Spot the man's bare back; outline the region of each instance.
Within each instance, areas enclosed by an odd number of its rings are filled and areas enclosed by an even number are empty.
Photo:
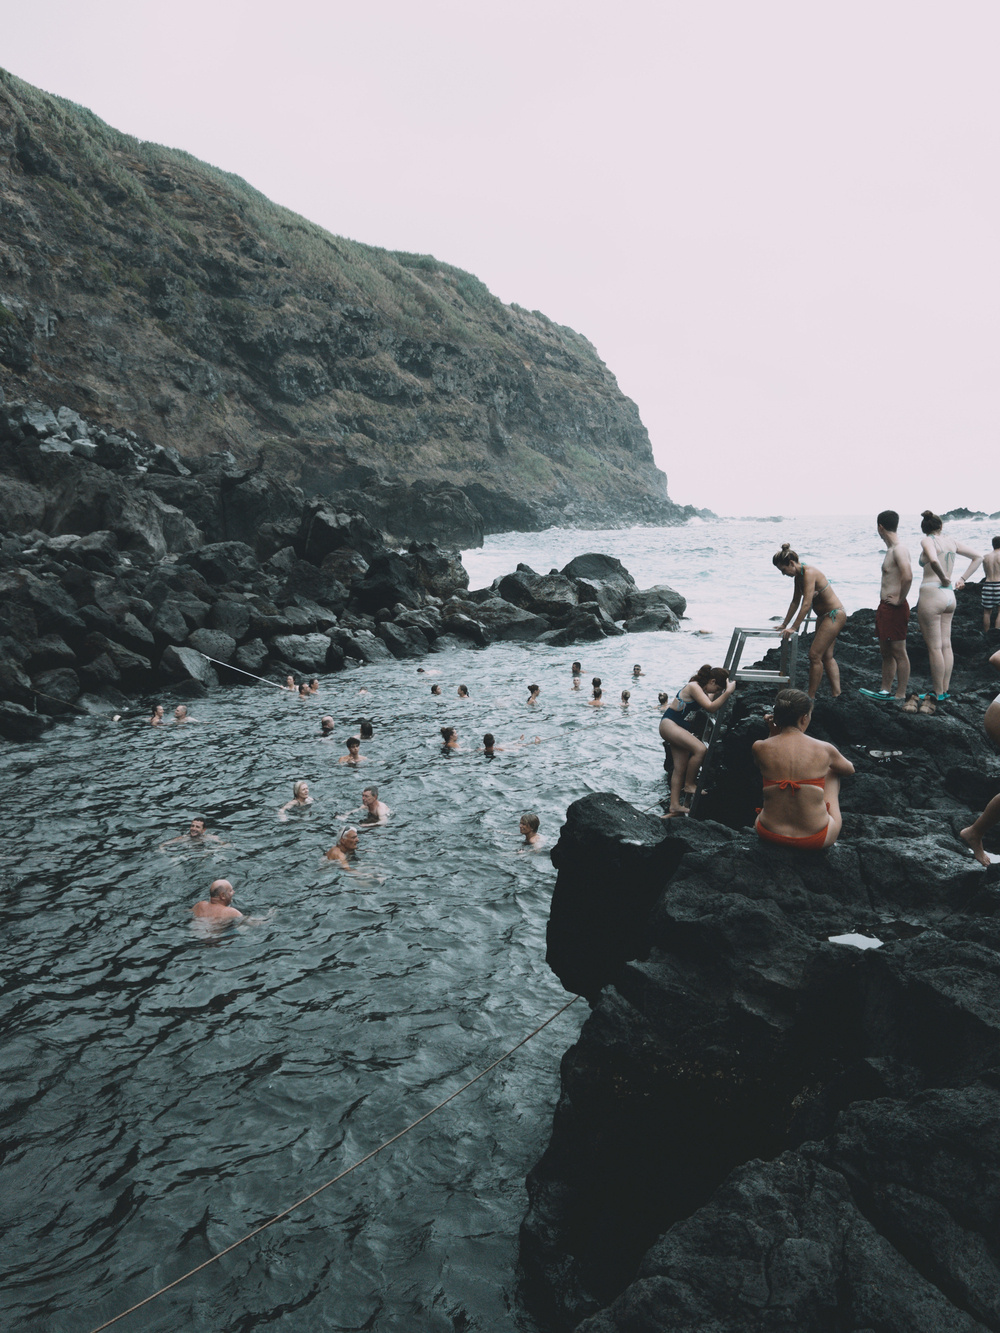
[[[1000,549],[994,549],[987,552],[983,559],[983,567],[986,582],[1000,582]]]
[[[912,568],[908,549],[897,541],[887,549],[881,568],[880,600],[890,605],[902,605],[912,581]]]

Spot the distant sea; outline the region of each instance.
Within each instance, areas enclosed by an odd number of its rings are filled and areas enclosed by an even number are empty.
[[[785,615],[793,585],[772,565],[771,558],[786,540],[805,562],[817,565],[830,579],[848,612],[877,605],[881,562],[885,549],[876,532],[874,514],[771,519],[736,518],[688,521],[684,526],[584,530],[552,528],[538,533],[509,533],[489,536],[482,548],[462,552],[472,588],[485,586],[523,562],[541,574],[563,566],[576,555],[592,551],[618,557],[642,588],[664,582],[685,596],[689,604],[680,634],[642,634],[588,646],[576,655],[595,662],[632,656],[650,666],[665,688],[675,689],[684,671],[710,659],[717,664],[723,660],[734,626],[763,626]],[[990,548],[992,536],[1000,533],[1000,520],[967,520],[946,524],[946,531],[983,552]],[[903,515],[899,532],[916,566],[921,536],[918,515]]]

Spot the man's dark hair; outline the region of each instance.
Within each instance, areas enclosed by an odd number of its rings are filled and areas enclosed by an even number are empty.
[[[347,747],[356,746],[360,747],[360,738],[356,736],[351,736],[346,739],[345,746]]]
[[[486,733],[483,737],[483,743],[485,748],[493,748],[495,745],[495,739],[494,735],[490,733]]]
[[[204,825],[208,824],[206,820],[203,816],[193,816],[191,822],[199,822]]]
[[[378,786],[366,786],[363,790],[363,794],[371,794],[377,801],[378,797]]]
[[[896,511],[888,510],[880,512],[877,517],[877,524],[889,532],[898,532],[899,515]]]
[[[992,540],[992,545],[993,549],[1000,549],[1000,536],[994,536]]]

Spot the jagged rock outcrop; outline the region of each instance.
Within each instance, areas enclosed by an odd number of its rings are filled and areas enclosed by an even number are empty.
[[[531,1174],[521,1249],[525,1297],[550,1327],[587,1333],[826,1333],[830,1330],[982,1330],[1000,1327],[1000,1075],[1000,866],[980,868],[955,834],[1000,786],[1000,764],[981,727],[985,704],[998,689],[982,634],[961,657],[946,715],[914,717],[855,695],[877,669],[877,648],[861,642],[872,613],[857,613],[839,658],[846,693],[837,703],[819,701],[812,730],[842,747],[859,771],[843,784],[844,832],[828,852],[804,853],[761,843],[748,826],[761,791],[748,747],[766,732],[764,687],[739,687],[707,804],[715,819],[662,822],[608,793],[589,796],[571,806],[553,858],[559,872],[548,930],[548,959],[566,986],[589,997],[594,1011],[563,1061],[561,1096],[548,1149]],[[961,593],[956,642],[972,639],[977,589]],[[868,950],[832,940],[855,931],[883,943]]]
[[[127,431],[112,436],[82,415],[39,404],[0,404],[0,466],[16,484],[0,490],[0,697],[13,707],[0,715],[0,737],[30,740],[57,715],[126,705],[127,696],[163,686],[187,695],[251,676],[338,671],[350,662],[419,657],[457,639],[482,648],[497,640],[568,644],[623,633],[605,608],[624,615],[643,597],[668,595],[683,604],[669,589],[638,590],[620,563],[599,555],[580,557],[591,577],[537,576],[525,567],[488,589],[469,591],[467,573],[458,555],[421,542],[395,551],[364,516],[324,497],[311,499],[258,464],[242,470],[230,453],[200,459],[196,471]],[[24,720],[23,710],[38,708],[39,721]]]
[[[73,412],[84,413],[108,430],[90,446],[96,462],[124,461],[133,441],[115,429],[125,419],[143,443],[160,447],[158,473],[184,481],[206,455],[228,450],[243,470],[258,456],[289,484],[335,499],[399,541],[413,539],[477,544],[485,530],[683,521],[694,511],[671,504],[638,412],[585,338],[538,313],[502,304],[474,277],[428,256],[389,252],[337,237],[272,204],[243,181],[178,152],[130,139],[83,109],[0,72],[0,202],[5,224],[0,256],[0,364],[8,398],[59,400],[64,421],[35,414],[39,432],[73,431]],[[238,495],[222,494],[223,524],[234,538],[256,546],[266,526],[273,552],[282,547],[280,505],[250,479]],[[206,530],[179,486],[162,485],[161,498]],[[34,498],[29,490],[4,502],[30,518]],[[69,498],[63,531],[79,531]]]

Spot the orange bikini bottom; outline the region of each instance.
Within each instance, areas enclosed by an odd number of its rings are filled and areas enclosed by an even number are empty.
[[[814,834],[798,837],[782,835],[767,828],[758,818],[755,824],[756,831],[761,839],[777,844],[796,848],[802,850],[808,850],[819,849],[823,847],[829,830],[829,825]],[[828,802],[826,808],[830,813],[830,806]]]

